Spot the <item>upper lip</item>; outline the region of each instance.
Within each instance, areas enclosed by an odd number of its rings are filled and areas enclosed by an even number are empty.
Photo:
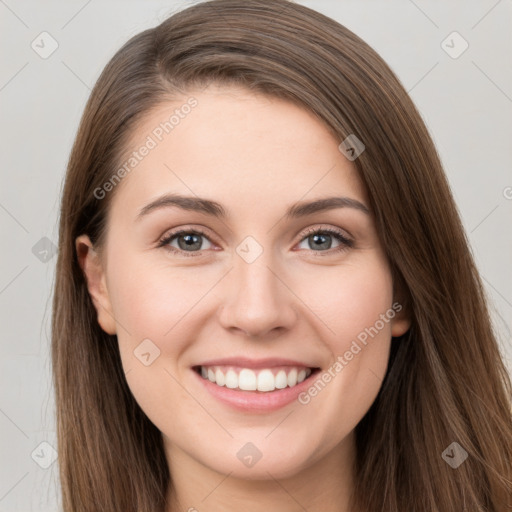
[[[238,367],[259,369],[264,368],[270,368],[280,366],[290,366],[310,368],[315,368],[315,366],[302,362],[285,358],[275,358],[251,359],[244,357],[232,357],[230,358],[221,358],[202,362],[194,366],[233,366]]]

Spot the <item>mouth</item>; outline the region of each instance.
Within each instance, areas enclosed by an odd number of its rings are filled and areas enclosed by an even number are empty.
[[[191,368],[203,379],[219,387],[241,392],[262,393],[277,393],[282,390],[290,388],[296,388],[321,370],[315,367],[284,365],[256,369],[230,365],[198,365]]]

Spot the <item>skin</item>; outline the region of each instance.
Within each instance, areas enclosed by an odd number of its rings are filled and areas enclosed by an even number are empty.
[[[292,103],[232,87],[211,86],[203,90],[188,91],[199,103],[115,188],[109,212],[106,241],[100,252],[84,234],[76,240],[76,248],[103,331],[116,335],[128,385],[142,409],[163,434],[174,489],[169,491],[169,512],[193,509],[217,512],[242,504],[245,511],[348,511],[348,498],[353,487],[354,429],[375,400],[387,368],[391,339],[406,332],[411,322],[401,311],[381,329],[324,389],[304,405],[296,401],[276,411],[265,413],[242,413],[218,401],[205,389],[190,368],[199,362],[220,357],[243,356],[251,358],[284,357],[306,361],[326,371],[364,329],[372,326],[395,302],[389,264],[381,246],[372,215],[347,206],[290,220],[283,215],[292,203],[342,195],[370,205],[354,165],[338,149],[339,143],[317,117]],[[224,220],[174,207],[157,209],[137,220],[137,213],[154,198],[169,192],[205,197],[220,202],[229,214]],[[207,232],[200,250],[192,248],[195,258],[157,246],[160,239],[175,228],[200,228]],[[152,131],[189,97],[185,96],[162,105],[149,113],[133,134],[131,149],[137,149]],[[308,228],[333,228],[353,240],[353,246],[337,252],[340,242],[326,234],[332,248],[318,249],[304,232]],[[235,249],[249,235],[263,248],[263,253],[251,264],[239,256]],[[161,354],[147,367],[133,353],[143,339],[151,339]],[[253,467],[246,467],[235,455],[249,441],[263,454]],[[180,249],[177,238],[169,244]]]

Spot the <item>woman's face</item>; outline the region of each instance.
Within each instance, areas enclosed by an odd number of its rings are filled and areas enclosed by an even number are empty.
[[[378,237],[365,191],[353,164],[338,148],[339,143],[315,116],[293,104],[232,87],[210,87],[163,105],[150,113],[134,133],[126,166],[120,182],[105,186],[99,194],[112,194],[106,241],[100,259],[94,251],[87,252],[88,237],[79,237],[77,247],[103,330],[116,334],[128,385],[141,408],[163,434],[168,459],[250,479],[287,477],[329,458],[336,462],[347,456],[353,446],[353,431],[376,397],[387,368],[391,337],[405,333],[409,325],[394,303],[390,269]],[[320,207],[325,199],[337,198]]]

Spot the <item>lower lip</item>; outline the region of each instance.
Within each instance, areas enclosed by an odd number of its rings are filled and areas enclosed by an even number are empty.
[[[310,386],[311,382],[311,378],[316,376],[318,370],[312,372],[305,380],[293,387],[289,387],[268,392],[246,391],[233,389],[218,385],[204,378],[192,369],[192,371],[209,393],[222,402],[229,405],[234,408],[242,411],[261,412],[269,412],[280,409],[297,399],[298,395]]]

